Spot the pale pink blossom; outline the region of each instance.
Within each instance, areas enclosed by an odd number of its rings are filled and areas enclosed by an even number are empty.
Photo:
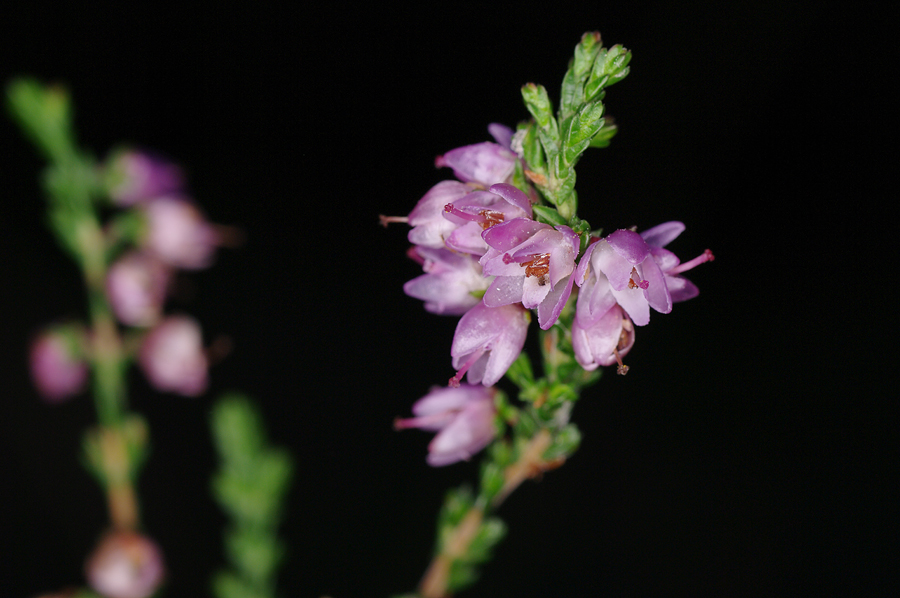
[[[171,270],[155,257],[142,252],[130,252],[117,260],[110,268],[107,275],[106,286],[107,294],[116,317],[125,325],[145,327],[153,325],[160,319],[168,285],[171,277]]]
[[[202,269],[211,265],[216,248],[220,240],[215,228],[206,220],[200,211],[193,203],[178,197],[161,197],[140,206],[147,218],[146,234],[143,240],[143,245],[146,250],[165,263],[175,268],[188,269]]]
[[[80,326],[58,326],[43,332],[33,340],[29,353],[30,368],[33,381],[39,393],[46,401],[54,403],[61,402],[81,392],[87,384],[89,370],[83,354],[83,349],[85,342],[84,333]]]
[[[450,380],[450,386],[459,386],[463,376],[467,374],[467,380],[472,384],[494,385],[505,373],[521,352],[524,345],[531,314],[519,304],[512,304],[499,307],[488,307],[482,302],[465,313],[458,323],[451,346],[452,366],[458,370]]]
[[[88,582],[95,591],[109,598],[146,598],[154,594],[164,580],[165,570],[162,554],[158,546],[147,537],[132,531],[115,531],[107,534],[100,542],[85,565],[85,571]]]
[[[139,364],[152,385],[161,391],[170,392],[187,396],[196,396],[202,394],[206,389],[208,381],[208,360],[203,348],[201,329],[195,320],[185,316],[172,316],[166,318],[149,332],[142,342],[139,354]]]
[[[424,430],[438,432],[429,445],[428,463],[433,466],[442,466],[468,459],[488,445],[496,435],[496,428],[494,424],[496,413],[493,400],[494,390],[480,385],[475,386],[466,384],[458,387],[435,388],[427,395],[415,403],[412,410],[416,417],[407,419],[399,419],[395,421],[395,429],[418,428]]]

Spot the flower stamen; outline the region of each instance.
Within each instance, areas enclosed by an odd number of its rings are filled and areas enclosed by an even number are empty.
[[[380,214],[379,217],[380,224],[387,229],[388,223],[408,223],[409,220],[408,217],[392,216],[386,216]]]
[[[617,375],[626,375],[629,370],[629,366],[625,365],[622,360],[619,354],[618,347],[613,350],[614,355],[618,364],[617,369]]]
[[[459,218],[465,220],[478,223],[484,231],[491,227],[504,221],[505,216],[503,212],[486,209],[480,211],[476,214],[472,214],[459,209],[450,202],[443,207],[445,212],[450,213]]]
[[[646,290],[649,286],[649,281],[645,280],[642,280],[636,269],[637,268],[632,268],[631,277],[628,283],[628,289],[640,288]]]
[[[701,255],[687,262],[681,264],[667,271],[666,274],[671,275],[677,274],[691,269],[705,262],[710,261],[708,262],[714,261],[715,257],[710,249],[706,249]]]
[[[470,357],[454,375],[454,376],[450,378],[448,385],[454,388],[458,388],[463,377],[475,362],[482,356],[486,349],[481,349],[472,353]]]

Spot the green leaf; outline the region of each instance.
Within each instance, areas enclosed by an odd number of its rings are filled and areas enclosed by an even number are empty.
[[[507,371],[506,375],[517,387],[522,388],[532,385],[534,382],[534,377],[532,367],[527,353],[522,351]]]
[[[20,125],[25,134],[50,162],[64,162],[73,160],[77,155],[72,126],[72,112],[68,92],[61,86],[45,86],[34,79],[20,78],[12,81],[7,87],[7,104],[11,114]]]
[[[525,134],[522,139],[523,141],[523,155],[528,167],[531,171],[546,175],[546,170],[547,160],[537,132],[538,128],[535,123],[528,123]]]
[[[491,501],[502,489],[505,482],[504,470],[502,466],[487,460],[482,461],[480,477],[480,491],[479,498],[487,502]]]
[[[456,560],[451,564],[448,576],[447,587],[448,595],[459,591],[473,584],[478,578],[478,572],[476,566],[460,560]]]
[[[490,559],[493,548],[502,540],[506,533],[507,529],[505,523],[497,517],[491,517],[483,521],[478,531],[469,548],[464,560],[475,563],[480,563]]]
[[[601,47],[601,40],[599,32],[588,32],[583,35],[580,43],[576,46],[573,58],[570,62],[569,67],[563,79],[559,112],[559,117],[562,121],[578,109],[584,101],[584,84],[591,70],[594,61]]]
[[[532,208],[537,220],[554,226],[567,224],[567,220],[561,216],[558,210],[546,206],[538,205],[533,205]]]
[[[526,107],[533,117],[540,128],[545,130],[551,128],[553,121],[552,104],[546,90],[543,86],[530,83],[522,87],[521,91]]]
[[[567,458],[575,452],[580,444],[581,438],[580,430],[573,424],[568,424],[559,431],[554,437],[551,445],[545,452],[543,458],[546,460],[552,460],[560,458]]]
[[[608,147],[612,138],[615,136],[618,130],[612,117],[606,116],[603,125],[591,140],[590,146],[592,147],[599,148]]]
[[[471,489],[465,485],[458,488],[452,489],[445,494],[445,499],[438,517],[438,529],[443,530],[448,529],[452,530],[465,516],[474,505],[474,500]]]
[[[592,71],[585,88],[585,96],[588,101],[594,100],[602,90],[624,79],[629,72],[628,64],[631,59],[631,52],[620,45],[616,45],[608,50],[604,49],[600,51],[593,65]]]

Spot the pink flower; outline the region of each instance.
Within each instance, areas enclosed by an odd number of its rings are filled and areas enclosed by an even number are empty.
[[[88,367],[83,355],[84,333],[80,326],[66,325],[44,331],[32,342],[29,354],[30,368],[33,381],[39,393],[46,401],[54,403],[61,402],[81,392],[86,385],[88,377]]]
[[[113,202],[120,206],[127,206],[181,190],[183,185],[183,175],[179,167],[150,154],[133,150],[122,150],[113,155],[107,163],[105,173],[108,183],[110,196]]]
[[[85,571],[88,582],[95,591],[109,598],[146,598],[152,595],[159,587],[163,580],[165,573],[162,554],[157,545],[147,537],[131,531],[118,531],[107,534],[100,542],[85,565]]]
[[[469,383],[492,386],[502,377],[521,352],[524,345],[531,314],[516,303],[499,307],[488,307],[482,302],[471,309],[459,320],[451,346],[452,366],[458,370],[449,382],[451,386],[459,386],[462,377],[467,374]]]
[[[423,247],[416,247],[410,249],[409,256],[421,263],[426,273],[404,284],[404,292],[408,295],[425,301],[425,309],[435,314],[461,315],[480,302],[480,296],[490,283],[490,279],[483,277],[479,262],[470,255],[454,253],[446,249],[438,249]]]
[[[497,277],[484,295],[484,302],[489,308],[521,302],[528,309],[537,308],[539,325],[544,330],[549,329],[557,319],[571,293],[573,280],[570,275],[575,271],[575,262],[579,249],[579,237],[569,227],[562,225],[554,227],[525,218],[517,218],[492,227],[484,232],[483,237],[490,248],[481,259],[484,275]]]
[[[634,343],[635,337],[633,324],[618,304],[614,304],[605,314],[585,326],[578,317],[574,319],[571,332],[572,336],[572,343],[576,359],[585,370],[591,371],[602,365],[607,366],[618,362],[618,373],[624,375],[629,369],[622,363],[622,359],[630,350]]]
[[[436,158],[435,163],[437,167],[452,167],[455,176],[461,181],[475,183],[485,187],[498,183],[506,183],[513,173],[517,156],[510,149],[512,131],[505,126],[494,123],[489,126],[489,130],[498,143],[488,142],[465,146],[452,150]]]
[[[219,242],[219,238],[213,226],[207,222],[200,211],[193,203],[177,197],[161,197],[140,206],[147,218],[147,230],[143,243],[146,250],[165,263],[175,268],[188,269],[201,269],[207,267],[212,263],[215,250]]]
[[[636,325],[643,326],[649,322],[650,308],[662,313],[671,312],[673,302],[685,300],[696,296],[698,292],[695,286],[682,277],[680,273],[706,261],[714,259],[709,249],[689,263],[681,264],[675,254],[661,247],[676,237],[685,227],[679,222],[668,222],[648,230],[641,234],[628,230],[620,229],[588,247],[578,266],[575,279],[581,286],[594,275],[597,280],[590,291],[583,288],[579,303],[589,301],[592,317],[601,317],[604,312],[603,308],[612,298],[624,309]]]
[[[208,361],[203,349],[201,329],[194,319],[183,316],[175,316],[167,318],[150,331],[144,339],[139,352],[139,363],[151,384],[159,390],[189,396],[201,395],[206,389],[208,381],[207,377]]]
[[[438,248],[444,247],[446,237],[460,225],[444,218],[444,208],[448,203],[452,203],[466,196],[473,190],[463,183],[456,181],[442,181],[430,189],[417,203],[408,216],[407,222],[412,228],[408,234],[409,241],[414,244],[427,247]]]
[[[415,428],[439,432],[429,445],[428,463],[433,466],[442,466],[468,459],[489,444],[495,436],[496,430],[494,423],[496,412],[493,401],[494,390],[483,386],[467,385],[456,387],[435,388],[427,395],[415,403],[412,410],[416,417],[408,419],[399,419],[395,421],[395,429]]]
[[[110,268],[107,276],[106,285],[107,294],[116,317],[123,323],[130,326],[149,326],[155,324],[160,318],[170,278],[170,270],[161,262],[152,256],[139,252],[131,252],[117,260]]]
[[[494,184],[486,191],[479,191],[456,181],[444,181],[434,186],[416,205],[406,221],[413,227],[407,238],[414,244],[434,248],[447,247],[456,251],[481,256],[488,249],[481,235],[485,230],[501,222],[521,217],[530,217],[532,213],[530,199],[522,192],[509,184]]]

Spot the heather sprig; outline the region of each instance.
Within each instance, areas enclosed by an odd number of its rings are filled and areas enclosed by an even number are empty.
[[[713,257],[709,250],[683,265],[665,246],[685,229],[680,222],[667,222],[641,233],[620,229],[604,237],[578,216],[575,166],[588,147],[607,147],[617,128],[604,114],[605,89],[627,76],[631,54],[620,46],[602,47],[599,33],[585,33],[564,77],[558,110],[555,115],[545,87],[529,83],[521,91],[532,120],[520,124],[508,143],[517,158],[510,169],[499,124],[488,127],[498,143],[486,142],[452,150],[436,160],[436,166],[451,166],[459,181],[445,181],[432,188],[406,217],[382,217],[382,222],[408,222],[411,254],[427,273],[404,286],[408,295],[425,300],[427,310],[444,315],[461,315],[450,349],[454,374],[447,388],[435,388],[413,407],[415,418],[397,420],[397,429],[414,427],[438,432],[429,448],[428,464],[442,466],[465,459],[484,448],[477,487],[464,486],[447,494],[439,516],[434,556],[414,595],[423,598],[445,598],[470,585],[507,529],[494,512],[521,483],[562,465],[578,448],[582,434],[570,418],[583,389],[599,380],[602,366],[617,364],[619,375],[629,371],[622,359],[635,344],[635,327],[648,324],[650,309],[669,314],[673,303],[696,296],[696,288],[679,274]],[[533,309],[540,329],[541,368],[537,376],[524,347]],[[518,402],[510,401],[496,385],[505,375],[518,389]]]
[[[603,48],[599,32],[586,33],[576,47],[574,56],[563,79],[558,112],[553,116],[552,103],[544,86],[530,83],[521,88],[526,107],[534,120],[520,127],[517,133],[522,142],[522,154],[528,166],[524,171],[527,178],[548,202],[555,207],[565,222],[575,217],[577,210],[576,177],[574,168],[581,156],[588,147],[606,147],[616,130],[612,121],[604,117],[605,108],[602,102],[606,88],[625,78],[629,71],[631,52],[618,45],[609,49]],[[553,221],[552,213],[544,213],[542,217]]]
[[[84,433],[82,463],[105,490],[110,522],[87,561],[85,575],[92,590],[110,598],[146,598],[157,593],[165,579],[164,550],[143,533],[136,482],[148,454],[150,431],[147,421],[129,408],[126,373],[134,363],[157,390],[193,398],[206,392],[210,363],[222,357],[227,340],[205,348],[200,324],[189,315],[164,313],[171,280],[177,271],[207,268],[213,261],[217,247],[236,238],[236,230],[210,224],[195,203],[186,196],[181,168],[154,154],[127,148],[115,149],[106,160],[98,161],[76,145],[69,96],[61,86],[45,86],[31,79],[18,79],[6,88],[10,113],[48,162],[43,175],[49,226],[61,246],[80,268],[89,300],[86,322],[70,321],[50,325],[35,336],[28,355],[37,392],[50,404],[71,400],[90,385],[99,422]],[[292,470],[287,453],[267,447],[258,416],[248,400],[235,396],[223,400],[214,413],[214,430],[223,464],[214,484],[217,497],[234,522],[224,538],[233,572],[219,573],[214,584],[220,598],[273,596],[275,572],[285,549],[275,536],[282,502]],[[94,596],[93,592],[79,590],[78,596]]]
[[[250,400],[240,394],[230,394],[219,399],[212,412],[211,425],[216,448],[220,461],[220,468],[213,479],[212,488],[216,500],[229,517],[230,523],[225,533],[225,547],[230,569],[220,571],[214,576],[212,586],[216,598],[273,598],[275,594],[277,569],[284,557],[285,547],[277,534],[283,511],[283,505],[293,470],[292,460],[286,451],[269,445],[260,413]]]

